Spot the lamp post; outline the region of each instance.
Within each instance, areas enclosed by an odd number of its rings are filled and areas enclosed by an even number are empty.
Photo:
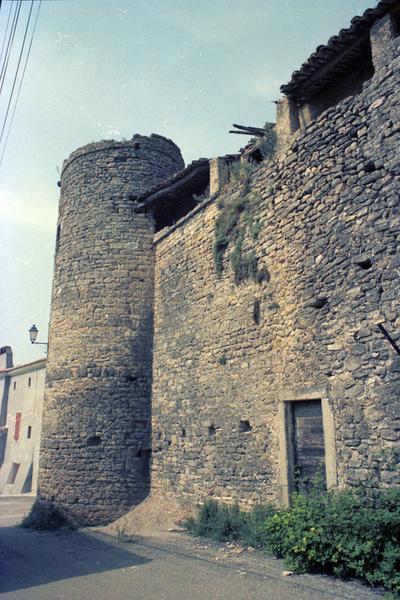
[[[46,346],[46,351],[48,348],[48,343],[40,342],[36,341],[37,336],[38,334],[38,330],[35,324],[33,324],[29,330],[29,334],[31,343],[33,344],[44,345]]]

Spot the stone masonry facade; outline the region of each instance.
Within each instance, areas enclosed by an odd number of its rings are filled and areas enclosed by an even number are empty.
[[[41,457],[40,495],[44,501],[55,503],[85,523],[105,522],[125,511],[152,491],[195,504],[209,497],[249,505],[262,501],[287,502],[293,483],[289,468],[287,411],[294,402],[321,401],[325,442],[326,480],[328,488],[360,485],[383,487],[399,484],[399,439],[400,357],[377,327],[380,322],[396,340],[400,334],[398,291],[400,284],[400,134],[399,107],[400,39],[388,14],[370,23],[373,74],[357,93],[341,100],[292,131],[289,123],[279,139],[277,156],[249,166],[245,180],[233,177],[175,224],[154,234],[153,212],[134,212],[137,198],[184,167],[178,148],[160,136],[136,136],[129,142],[105,142],[87,146],[71,155],[63,167],[60,208]],[[237,285],[230,263],[231,247],[225,252],[222,273],[215,268],[215,222],[225,205],[241,195],[254,198],[257,236],[246,236],[242,243],[255,254],[264,275],[258,282],[248,279]]]

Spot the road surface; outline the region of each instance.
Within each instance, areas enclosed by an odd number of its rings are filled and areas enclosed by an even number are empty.
[[[376,600],[380,594],[356,583],[342,582],[333,578],[305,575],[283,576],[283,562],[267,558],[257,552],[244,552],[225,545],[196,540],[181,534],[173,534],[167,539],[136,538],[128,544],[98,532],[87,530],[67,533],[35,532],[15,526],[29,505],[26,501],[0,498],[0,554],[0,591],[2,600],[361,600]]]

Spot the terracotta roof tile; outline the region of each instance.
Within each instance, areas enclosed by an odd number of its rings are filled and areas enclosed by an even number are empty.
[[[293,73],[289,83],[281,86],[280,90],[287,96],[297,98],[305,95],[303,88],[311,77],[318,77],[318,71],[328,65],[330,61],[342,54],[359,40],[361,44],[368,33],[370,28],[374,21],[397,7],[400,9],[400,0],[381,0],[375,8],[366,10],[362,16],[355,16],[351,21],[350,27],[343,29],[336,35],[331,37],[326,45],[321,45],[317,47],[315,51],[301,67],[301,68]]]

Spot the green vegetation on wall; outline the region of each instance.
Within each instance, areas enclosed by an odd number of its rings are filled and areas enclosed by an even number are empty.
[[[238,181],[241,185],[241,190],[233,196],[224,200],[220,205],[220,211],[215,223],[214,232],[214,262],[217,273],[222,274],[224,267],[224,258],[227,251],[231,248],[229,257],[235,278],[235,283],[239,284],[247,279],[260,282],[267,278],[267,269],[259,269],[258,259],[252,245],[258,238],[262,225],[256,217],[256,209],[261,200],[256,194],[248,193],[250,175],[253,168],[251,164],[237,162],[231,167],[231,181]]]

